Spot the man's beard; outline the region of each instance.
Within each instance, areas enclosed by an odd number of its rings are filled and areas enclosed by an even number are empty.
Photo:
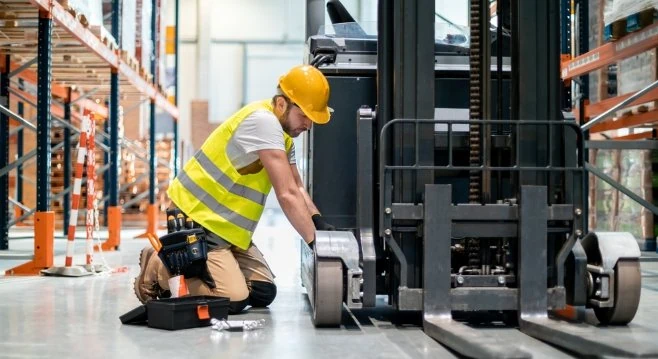
[[[284,118],[281,122],[280,120],[283,129],[289,136],[293,136],[294,135],[293,131],[290,127],[289,115],[290,113],[290,108],[287,108],[282,117]]]

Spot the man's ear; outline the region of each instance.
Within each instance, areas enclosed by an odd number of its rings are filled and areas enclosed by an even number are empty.
[[[287,109],[288,102],[287,104],[287,102],[283,96],[278,96],[275,101],[275,114],[278,116],[283,116],[283,115]]]
[[[288,103],[286,100],[283,96],[279,96],[277,99],[277,107],[280,109],[281,113],[285,113],[285,112],[287,109]]]

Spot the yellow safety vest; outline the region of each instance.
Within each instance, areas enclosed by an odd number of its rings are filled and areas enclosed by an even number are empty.
[[[234,245],[245,250],[249,247],[253,233],[262,214],[267,196],[272,186],[267,172],[263,169],[254,174],[240,175],[227,156],[226,147],[239,124],[255,111],[261,110],[274,111],[270,99],[248,104],[215,129],[192,159],[190,159],[169,187],[167,194],[176,206],[197,223]],[[290,151],[293,142],[291,137],[284,132],[286,153]]]

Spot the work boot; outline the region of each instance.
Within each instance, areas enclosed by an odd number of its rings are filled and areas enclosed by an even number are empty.
[[[134,292],[137,297],[142,303],[146,303],[147,301],[159,298],[168,297],[168,291],[163,290],[155,279],[145,278],[148,272],[149,263],[156,252],[153,247],[146,247],[141,251],[139,260],[140,272],[134,281]]]

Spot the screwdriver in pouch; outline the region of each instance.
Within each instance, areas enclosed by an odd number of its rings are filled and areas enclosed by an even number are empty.
[[[177,227],[177,230],[181,230],[184,229],[184,216],[183,214],[179,212],[177,215],[177,219],[176,223]]]
[[[174,216],[173,215],[169,215],[167,218],[167,227],[168,233],[172,233],[176,231],[176,221]]]

